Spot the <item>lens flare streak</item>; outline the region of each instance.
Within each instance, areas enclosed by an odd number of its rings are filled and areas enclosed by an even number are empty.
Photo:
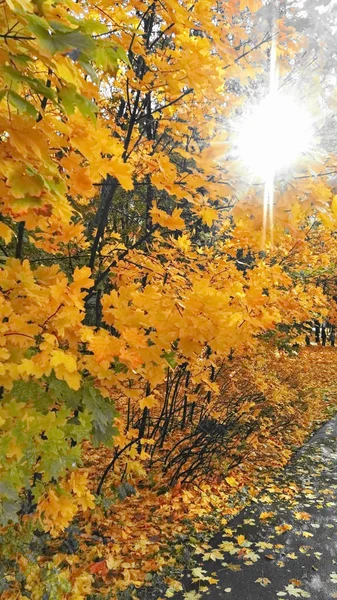
[[[269,230],[270,243],[273,244],[273,219],[274,187],[275,177],[278,172],[288,169],[310,145],[312,134],[312,119],[303,106],[299,105],[291,95],[285,95],[279,91],[279,84],[277,60],[277,37],[275,34],[271,44],[268,94],[259,105],[254,107],[248,117],[241,125],[238,133],[237,144],[239,156],[250,172],[254,175],[262,178],[264,185],[263,230],[262,243],[265,247],[267,232]]]

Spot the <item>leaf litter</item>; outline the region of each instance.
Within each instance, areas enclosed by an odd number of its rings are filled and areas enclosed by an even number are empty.
[[[306,445],[278,478],[265,489],[262,494],[231,523],[206,546],[200,547],[198,562],[203,568],[194,567],[191,573],[199,573],[203,585],[202,592],[198,581],[187,576],[183,580],[184,590],[173,597],[189,600],[197,598],[188,594],[192,591],[199,595],[198,600],[209,597],[215,600],[222,598],[225,591],[234,600],[245,598],[245,589],[249,590],[249,598],[259,600],[285,598],[309,598],[323,600],[337,597],[337,517],[334,510],[337,500],[337,458],[334,450],[337,439],[337,419],[335,418]],[[209,569],[216,580],[211,586],[204,585]]]

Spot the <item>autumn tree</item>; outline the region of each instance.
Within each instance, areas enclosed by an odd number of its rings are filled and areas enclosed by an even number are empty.
[[[1,525],[15,531],[7,558],[20,555],[19,538],[38,526],[56,539],[78,513],[92,509],[114,468],[121,482],[146,482],[148,469],[155,469],[155,484],[173,485],[216,473],[220,476],[239,463],[261,430],[266,440],[273,427],[279,428],[278,444],[293,412],[289,402],[280,416],[281,401],[272,384],[254,380],[245,387],[229,383],[233,360],[248,360],[240,373],[251,372],[248,358],[278,336],[280,328],[327,316],[327,291],[314,276],[320,260],[318,239],[322,231],[328,254],[325,275],[335,269],[334,235],[337,202],[323,176],[333,170],[333,156],[315,151],[275,180],[272,233],[263,231],[263,183],[250,178],[235,152],[235,128],[250,101],[268,88],[267,74],[272,52],[276,52],[281,86],[290,86],[302,69],[306,72],[305,91],[318,76],[312,64],[323,64],[316,98],[330,109],[334,106],[328,79],[330,30],[321,45],[306,34],[316,8],[308,2],[306,16],[296,15],[297,3],[276,3],[277,13],[261,1],[195,2],[129,0],[122,5],[112,2],[7,0],[1,4],[1,144],[1,359]],[[90,488],[83,462],[83,447],[113,447],[98,478]],[[59,592],[74,600],[85,596],[80,589],[71,596],[71,577],[64,575]],[[309,265],[309,275],[302,275],[302,265]],[[84,575],[83,590],[91,583]]]

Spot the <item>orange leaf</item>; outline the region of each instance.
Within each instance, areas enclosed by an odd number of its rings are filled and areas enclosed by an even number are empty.
[[[107,565],[105,559],[100,561],[92,563],[89,567],[88,570],[93,574],[99,575],[103,575],[103,576],[107,575],[108,571]]]

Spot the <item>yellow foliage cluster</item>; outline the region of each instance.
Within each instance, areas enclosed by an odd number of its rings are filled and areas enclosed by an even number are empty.
[[[178,0],[113,2],[106,0],[4,0],[0,5],[0,402],[0,527],[15,538],[3,552],[6,565],[15,559],[25,576],[30,597],[42,598],[51,585],[57,599],[80,600],[88,595],[95,575],[120,589],[144,583],[144,574],[174,562],[162,548],[173,533],[185,532],[183,520],[199,517],[197,528],[204,529],[202,518],[212,510],[220,511],[244,484],[254,495],[257,467],[276,468],[288,462],[291,444],[298,445],[326,411],[322,393],[313,394],[314,350],[300,356],[302,371],[296,374],[297,352],[303,343],[304,323],[336,321],[334,295],[336,197],[320,170],[332,167],[333,156],[309,157],[301,163],[301,174],[291,173],[275,183],[272,229],[266,233],[263,185],[247,180],[247,174],[233,152],[235,124],[257,84],[267,87],[265,79],[273,39],[280,76],[287,78],[305,46],[310,59],[313,51],[306,36],[293,28],[286,16],[275,21],[275,32],[269,36],[269,16],[262,2],[246,0],[182,2]],[[40,556],[32,568],[15,546],[18,538],[35,526],[50,534],[55,546],[54,562]],[[65,558],[57,547],[58,537],[81,515],[79,557]],[[17,580],[9,575],[6,599],[21,598]],[[102,498],[108,478],[113,490],[108,498],[117,510],[108,512]],[[113,543],[91,542],[103,523]],[[227,425],[230,431],[225,453],[219,451]],[[314,77],[310,68],[302,93],[311,86]],[[196,463],[199,493],[191,487]],[[90,475],[82,470],[84,445]],[[320,44],[320,65],[324,65],[325,43]],[[323,368],[329,385],[332,370]]]

